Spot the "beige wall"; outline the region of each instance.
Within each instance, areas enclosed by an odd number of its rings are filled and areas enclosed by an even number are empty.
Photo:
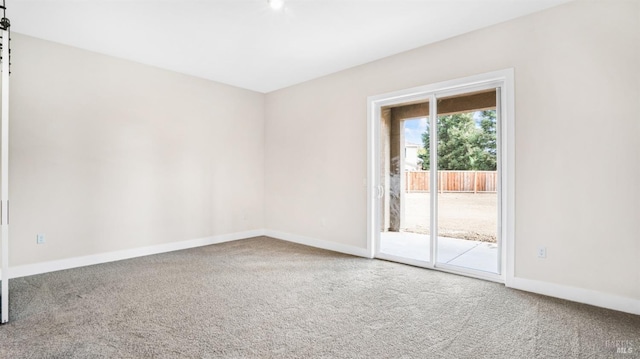
[[[367,96],[513,67],[516,75],[516,276],[640,299],[640,191],[637,186],[640,175],[640,70],[640,4],[636,1],[585,2],[578,1],[265,95],[14,34],[11,103],[11,266],[15,266],[263,228],[365,249],[366,245],[366,206]],[[535,258],[539,244],[548,247],[547,260]],[[36,245],[35,234],[45,233],[47,244]]]
[[[21,265],[263,228],[263,203],[264,94],[257,93],[109,57],[13,33],[12,40],[10,159],[11,230],[10,266]],[[46,245],[36,245],[36,233],[46,234]]]
[[[640,71],[640,4],[636,1],[578,1],[278,91],[268,94],[266,99],[265,222],[269,229],[360,247],[366,247],[366,211],[367,121],[366,106],[367,96],[513,67],[515,71],[516,121],[516,249],[516,277],[545,281],[640,299],[640,144]],[[547,259],[541,260],[535,256],[538,245],[547,246]]]

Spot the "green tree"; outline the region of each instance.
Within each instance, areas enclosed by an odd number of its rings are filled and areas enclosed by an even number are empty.
[[[495,110],[479,112],[477,122],[473,112],[441,116],[437,119],[438,135],[438,170],[496,170],[496,117]],[[419,156],[422,160],[422,169],[427,171],[430,167],[430,129],[428,124],[426,130],[422,135],[424,150],[419,152]]]
[[[495,109],[490,111],[481,111],[481,118],[479,122],[479,129],[476,141],[476,146],[477,170],[485,170],[492,171],[497,169],[497,157],[496,134],[496,113]]]
[[[418,156],[422,161],[422,170],[429,170],[430,168],[430,124],[431,123],[427,122],[426,129],[422,136],[423,148],[418,151]]]

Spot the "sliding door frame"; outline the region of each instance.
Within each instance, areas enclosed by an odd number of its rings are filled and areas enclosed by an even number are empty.
[[[514,278],[514,267],[513,262],[514,254],[515,232],[514,228],[515,194],[514,181],[515,177],[514,144],[515,133],[514,128],[515,119],[514,112],[514,69],[507,69],[498,71],[372,96],[368,97],[368,157],[367,182],[368,186],[367,231],[367,249],[369,257],[398,261],[408,264],[509,284]],[[436,128],[437,120],[437,97],[463,93],[487,88],[497,88],[497,112],[499,117],[497,123],[497,140],[499,148],[498,170],[499,176],[498,201],[501,209],[498,220],[499,242],[499,275],[471,269],[461,269],[441,264],[437,265],[437,240],[430,240],[431,254],[429,261],[412,260],[379,253],[381,220],[380,199],[387,189],[382,187],[380,177],[381,170],[380,149],[381,123],[381,107],[416,101],[429,101],[429,119],[431,128]],[[437,195],[430,195],[431,238],[437,238]],[[431,147],[431,163],[437,165],[436,150],[437,140],[435,131],[430,131],[432,136]],[[437,183],[437,171],[431,171],[430,177],[431,183]]]
[[[0,219],[1,233],[0,237],[1,249],[1,258],[0,256],[2,282],[1,289],[1,301],[0,306],[1,312],[0,323],[7,323],[9,319],[9,253],[9,194],[8,177],[9,168],[8,164],[9,158],[9,69],[10,62],[9,47],[10,38],[8,30],[1,30],[2,42],[2,72],[1,125],[0,163],[1,180],[0,197]]]

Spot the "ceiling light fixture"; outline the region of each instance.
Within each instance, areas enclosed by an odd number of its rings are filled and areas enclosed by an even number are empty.
[[[270,7],[274,10],[279,10],[283,8],[284,4],[284,0],[267,0],[268,3]]]

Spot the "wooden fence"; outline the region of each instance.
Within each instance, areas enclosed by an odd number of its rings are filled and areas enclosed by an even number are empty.
[[[466,192],[470,193],[487,192],[496,192],[497,188],[497,171],[438,171],[438,192]],[[406,190],[408,193],[421,192],[430,192],[430,171],[406,171]]]

